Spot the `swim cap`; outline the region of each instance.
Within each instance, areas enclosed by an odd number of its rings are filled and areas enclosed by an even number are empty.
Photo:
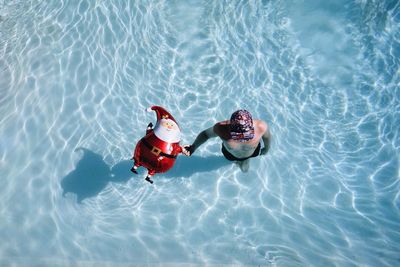
[[[235,140],[242,142],[245,142],[252,139],[254,136],[254,129],[252,117],[250,113],[246,110],[239,110],[234,112],[231,116],[230,123],[230,134],[232,139]]]

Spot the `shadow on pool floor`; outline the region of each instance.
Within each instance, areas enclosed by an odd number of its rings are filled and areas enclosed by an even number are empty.
[[[130,170],[133,162],[130,160],[125,160],[118,163],[111,167],[104,161],[102,156],[86,148],[79,148],[75,151],[82,151],[83,155],[76,165],[75,169],[65,176],[61,181],[61,186],[63,190],[63,197],[68,193],[72,193],[77,195],[77,202],[81,203],[84,199],[96,196],[106,187],[109,182],[124,183],[132,178],[137,179],[142,179],[145,175],[146,171],[143,167],[144,171],[138,175],[133,174]],[[216,170],[230,163],[221,156],[212,156],[206,157],[190,156],[192,157],[179,156],[176,161],[172,169],[165,173],[155,175],[169,178],[180,177],[189,177],[196,173]]]

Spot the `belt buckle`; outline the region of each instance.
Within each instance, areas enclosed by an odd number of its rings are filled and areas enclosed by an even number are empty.
[[[159,156],[160,152],[161,154],[161,149],[158,148],[153,146],[151,150],[151,154],[152,153],[157,156]]]

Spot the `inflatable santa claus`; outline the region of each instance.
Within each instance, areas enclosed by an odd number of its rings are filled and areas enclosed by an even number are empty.
[[[150,123],[147,128],[146,134],[136,145],[133,157],[134,165],[131,170],[133,172],[137,174],[136,170],[140,165],[148,169],[148,173],[145,180],[153,184],[151,177],[156,173],[162,173],[167,171],[172,168],[179,153],[182,153],[182,149],[179,144],[181,133],[179,126],[171,114],[160,106],[153,106],[147,109],[148,112],[155,111],[157,116],[157,121],[155,127]]]

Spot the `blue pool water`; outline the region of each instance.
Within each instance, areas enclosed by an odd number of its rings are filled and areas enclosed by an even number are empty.
[[[185,0],[111,1],[65,0],[59,1],[14,0],[0,2],[0,241],[0,266],[371,266],[400,266],[400,179],[399,175],[400,117],[400,5],[397,0],[341,0],[213,1]],[[190,158],[180,156],[171,172],[156,175],[153,187],[144,181],[145,171],[136,176],[130,173],[130,157],[135,144],[143,135],[148,122],[155,121],[155,114],[144,112],[150,105],[161,105],[170,110],[183,129],[183,144],[191,143],[200,131],[229,116],[235,109],[244,108],[269,124],[273,138],[270,152],[266,156],[252,159],[249,173],[244,173],[221,156],[219,140],[210,140]]]

